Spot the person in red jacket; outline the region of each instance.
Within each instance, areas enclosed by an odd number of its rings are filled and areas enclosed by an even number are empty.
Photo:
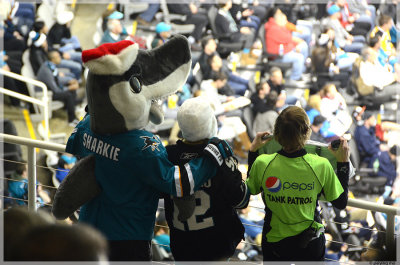
[[[288,62],[293,63],[292,73],[291,74],[290,79],[295,80],[300,80],[302,74],[305,70],[305,60],[308,56],[308,47],[305,41],[299,38],[292,36],[292,32],[286,27],[287,21],[286,16],[280,9],[276,8],[272,11],[272,15],[268,21],[265,25],[265,35],[266,51],[271,54],[281,55],[283,57],[276,59],[284,62]]]

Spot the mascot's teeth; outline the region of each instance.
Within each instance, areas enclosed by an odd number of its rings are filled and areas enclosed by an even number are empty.
[[[151,102],[151,104],[155,104],[160,106],[161,104],[162,106],[162,100],[160,99],[152,99]]]

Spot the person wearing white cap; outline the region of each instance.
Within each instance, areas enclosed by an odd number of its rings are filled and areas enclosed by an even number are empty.
[[[70,11],[64,11],[58,13],[56,17],[56,22],[51,28],[48,34],[48,41],[49,47],[59,46],[58,50],[61,52],[65,52],[69,51],[70,52],[74,50],[80,50],[81,48],[80,42],[76,36],[72,36],[70,29],[71,23],[75,15]],[[81,54],[78,55],[81,56]]]
[[[165,216],[170,229],[171,245],[171,250],[175,260],[180,261],[197,261],[226,260],[233,255],[236,247],[243,237],[244,233],[244,228],[239,219],[235,208],[242,208],[246,206],[249,197],[248,189],[242,180],[242,176],[237,166],[237,161],[234,157],[226,158],[220,170],[211,179],[192,195],[179,198],[164,195],[164,202]],[[208,100],[201,97],[195,97],[185,101],[178,110],[177,120],[183,136],[183,140],[178,140],[176,144],[166,146],[169,160],[175,165],[183,165],[195,158],[203,156],[203,150],[210,140],[217,135],[218,124],[214,112]]]

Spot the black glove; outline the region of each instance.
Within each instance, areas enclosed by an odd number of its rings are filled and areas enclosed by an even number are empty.
[[[205,148],[204,151],[205,155],[206,155],[212,159],[218,166],[221,166],[226,158],[232,156],[233,154],[232,150],[228,143],[224,140],[222,140],[216,137],[213,137]]]

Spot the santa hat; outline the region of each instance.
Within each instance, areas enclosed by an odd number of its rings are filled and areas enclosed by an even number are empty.
[[[82,53],[82,60],[85,66],[89,68],[90,72],[100,75],[121,75],[129,69],[136,59],[139,49],[139,45],[129,40],[123,40],[115,43],[106,43],[94,49],[84,50]]]
[[[200,97],[194,97],[196,98],[187,99],[181,106],[178,111],[177,116],[177,120],[180,128],[182,132],[183,138],[191,142],[199,141],[205,139],[209,139],[217,135],[217,123],[214,112],[209,102],[206,98]]]

